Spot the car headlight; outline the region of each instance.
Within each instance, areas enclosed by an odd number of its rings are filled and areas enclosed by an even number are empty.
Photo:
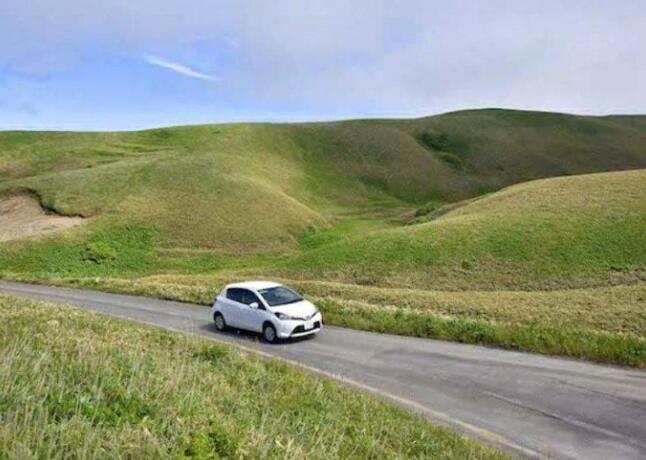
[[[277,318],[281,320],[288,320],[292,319],[291,316],[281,312],[276,312],[274,313]]]

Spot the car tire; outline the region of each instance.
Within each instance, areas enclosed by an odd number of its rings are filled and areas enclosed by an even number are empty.
[[[223,315],[221,313],[217,313],[214,315],[214,319],[215,327],[218,331],[222,331],[226,330],[227,326],[226,322]]]
[[[273,343],[277,342],[278,339],[276,329],[271,323],[265,323],[263,326],[262,336],[265,342],[269,343]]]

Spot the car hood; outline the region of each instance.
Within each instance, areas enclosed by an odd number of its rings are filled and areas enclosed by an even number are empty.
[[[318,309],[310,302],[306,300],[301,301],[297,302],[279,306],[271,307],[272,312],[278,312],[286,314],[293,317],[304,318],[308,318],[312,316]]]

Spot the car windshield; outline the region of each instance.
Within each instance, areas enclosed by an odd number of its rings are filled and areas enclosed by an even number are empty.
[[[303,300],[302,296],[289,288],[282,286],[278,286],[275,287],[258,290],[269,306],[278,306],[297,302]]]

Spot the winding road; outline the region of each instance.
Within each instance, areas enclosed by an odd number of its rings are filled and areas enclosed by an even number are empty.
[[[369,391],[467,435],[526,457],[577,459],[646,459],[646,372],[577,361],[440,341],[372,333],[327,326],[317,337],[275,345],[264,344],[253,335],[237,332],[217,333],[212,325],[208,308],[198,305],[86,290],[51,287],[0,281],[0,292],[68,304],[114,316],[232,343],[255,352],[296,363],[313,371],[337,378],[350,385]]]

